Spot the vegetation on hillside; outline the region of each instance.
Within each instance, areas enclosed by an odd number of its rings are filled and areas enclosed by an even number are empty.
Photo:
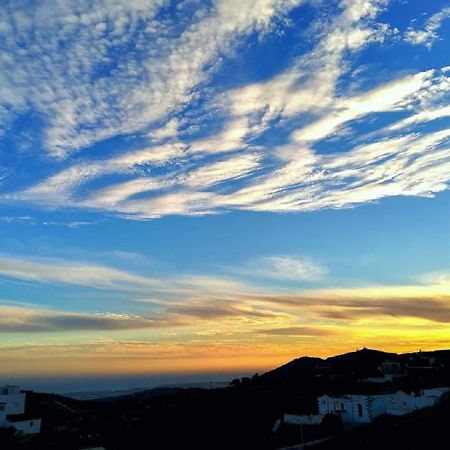
[[[79,401],[51,394],[28,393],[27,410],[43,419],[42,433],[36,436],[22,437],[10,430],[2,430],[0,434],[0,449],[27,450],[76,450],[100,445],[107,450],[122,450],[146,448],[163,449],[189,448],[204,449],[273,449],[300,442],[300,433],[296,429],[286,433],[273,433],[273,425],[284,413],[299,414],[316,412],[316,396],[326,393],[333,395],[362,392],[373,393],[399,389],[408,390],[450,384],[450,351],[404,355],[389,354],[366,349],[326,359],[314,358],[300,358],[260,376],[233,381],[229,387],[220,389],[157,389],[115,398],[86,401]],[[443,445],[432,448],[449,448],[447,434],[450,417],[450,402],[447,400],[438,406],[404,417],[385,417],[351,432],[340,432],[341,427],[331,420],[319,430],[319,435],[338,434],[333,443],[323,444],[322,449],[369,449],[374,448],[419,449],[418,443],[431,438]],[[394,382],[380,385],[361,383],[360,378],[378,375],[378,366],[385,360],[398,361],[405,367],[411,367],[409,375]],[[420,367],[425,356],[433,359],[432,367]],[[312,437],[317,431],[303,430]],[[398,445],[399,440],[411,446]]]

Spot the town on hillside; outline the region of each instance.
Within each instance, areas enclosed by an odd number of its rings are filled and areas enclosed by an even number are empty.
[[[0,388],[0,448],[9,450],[52,449],[82,450],[96,448],[107,450],[139,449],[144,441],[153,449],[191,448],[202,449],[254,449],[263,450],[312,448],[339,450],[393,448],[422,449],[426,442],[436,442],[435,448],[449,448],[448,424],[450,420],[450,350],[404,354],[389,353],[365,349],[328,358],[301,357],[264,374],[233,380],[222,388],[161,388],[112,397],[82,400],[55,394],[23,391],[13,385]]]

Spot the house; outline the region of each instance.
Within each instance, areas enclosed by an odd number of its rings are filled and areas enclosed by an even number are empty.
[[[340,416],[343,423],[366,423],[371,421],[376,417],[380,415],[385,414],[391,403],[392,394],[386,394],[382,395],[371,396],[367,395],[347,395],[341,398],[336,398],[325,395],[318,398],[318,403],[319,415],[336,414]]]
[[[333,397],[325,395],[318,398],[318,414],[314,415],[285,415],[284,418],[285,423],[300,425],[315,425],[320,424],[325,415],[330,414],[339,416],[344,424],[359,424],[371,422],[375,418],[384,414],[397,415],[403,415],[428,406],[432,406],[437,403],[440,398],[445,392],[449,392],[450,388],[423,389],[419,395],[410,395],[402,391],[394,393],[377,395],[347,395],[340,397]]]
[[[402,369],[401,363],[397,361],[385,361],[380,364],[379,369],[383,374],[384,375],[396,375],[401,373]]]
[[[402,372],[402,366],[400,362],[396,361],[383,361],[378,368],[379,375],[359,380],[364,383],[370,383],[381,384],[394,381],[400,378],[406,377],[408,375]]]
[[[26,434],[40,433],[41,419],[25,414],[25,407],[26,393],[20,391],[19,387],[13,386],[4,386],[0,388],[0,427],[6,428],[11,427]]]
[[[406,366],[408,373],[423,374],[431,373],[438,370],[438,359],[429,355],[425,355],[420,353],[414,355],[410,357],[406,364]]]

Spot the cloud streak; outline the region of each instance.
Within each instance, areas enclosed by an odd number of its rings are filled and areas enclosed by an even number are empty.
[[[31,1],[26,15],[18,7],[2,8],[1,31],[6,41],[3,56],[1,78],[5,94],[1,112],[5,123],[11,122],[15,115],[33,110],[43,115],[49,121],[44,133],[44,147],[53,155],[62,157],[110,137],[147,130],[194,99],[197,86],[207,81],[221,52],[231,52],[235,40],[254,32],[264,32],[276,20],[301,2],[293,0],[220,0],[197,5],[199,9],[193,16],[189,14],[189,8],[181,3],[177,9],[178,21],[168,20],[167,15],[173,6],[171,2],[159,0],[101,2],[94,7],[90,1],[76,2],[47,0],[37,3]],[[59,44],[51,44],[57,36]],[[120,58],[115,61],[114,56],[120,54]]]
[[[448,129],[442,119],[450,117],[447,106],[450,93],[448,69],[437,67],[421,71],[411,67],[385,77],[367,77],[362,67],[354,64],[354,58],[369,46],[398,45],[397,30],[387,23],[376,22],[379,13],[390,8],[387,0],[346,0],[331,4],[326,18],[320,4],[289,0],[221,0],[200,5],[192,17],[181,4],[177,23],[162,19],[170,6],[162,0],[147,0],[139,4],[116,1],[110,9],[103,4],[94,12],[89,3],[81,2],[77,9],[63,1],[49,17],[49,0],[36,6],[34,24],[37,29],[36,55],[20,52],[10,36],[14,29],[6,25],[1,29],[8,39],[3,76],[6,93],[5,123],[33,108],[45,117],[50,117],[44,130],[45,148],[56,158],[51,167],[25,181],[6,176],[0,199],[13,204],[37,204],[43,207],[83,209],[115,214],[124,218],[149,219],[172,215],[205,215],[237,210],[281,212],[315,211],[326,208],[345,208],[394,196],[433,196],[449,187]],[[225,62],[235,57],[234,48],[245,46],[249,38],[259,36],[261,46],[273,29],[284,29],[291,11],[309,7],[319,18],[303,30],[303,37],[311,46],[291,58],[286,66],[263,79],[233,85],[233,77],[226,87],[213,83]],[[22,17],[13,9],[3,13],[27,43],[31,18]],[[62,64],[59,50],[45,47],[53,35],[61,35],[69,61],[83,61],[80,66]],[[433,36],[446,14],[447,8],[429,19],[428,36]],[[106,138],[122,139],[120,149],[108,149]],[[362,125],[374,128],[368,133],[359,133],[358,140],[350,139]],[[17,68],[14,80],[10,76],[11,63]],[[49,51],[56,52],[53,61],[46,58]],[[76,158],[71,155],[76,149],[84,151]],[[96,142],[102,142],[102,152],[96,151]],[[438,125],[430,129],[422,127],[431,122]],[[110,59],[115,50],[118,60]]]
[[[1,313],[0,324],[0,333],[55,333],[79,331],[114,331],[159,328],[182,325],[182,322],[174,320],[172,322],[159,318],[134,316],[123,314],[100,313],[96,314],[54,311],[49,310],[0,306]]]
[[[442,25],[443,21],[450,18],[450,8],[447,7],[432,15],[426,22],[425,26],[422,30],[418,30],[411,27],[408,29],[405,35],[405,40],[410,43],[414,45],[423,45],[429,48],[431,48],[434,42],[439,39],[438,32]]]
[[[261,279],[266,279],[286,281],[295,281],[299,282],[306,281],[320,281],[326,276],[327,272],[326,268],[311,258],[288,255],[278,255],[259,258],[255,261],[248,264],[236,270],[240,273],[246,275],[254,276]]]
[[[392,286],[371,286],[356,288],[300,289],[293,287],[280,290],[239,279],[189,274],[182,274],[151,278],[102,266],[83,266],[65,262],[53,263],[1,258],[0,274],[15,279],[37,283],[68,284],[123,292],[136,314],[88,314],[6,306],[2,306],[2,332],[35,332],[71,330],[109,330],[182,327],[197,327],[204,323],[213,324],[217,329],[238,332],[253,332],[262,329],[309,329],[312,323],[318,323],[318,330],[325,324],[351,324],[359,326],[369,323],[378,324],[396,319],[450,324],[449,274],[444,272],[423,275],[416,284]],[[273,279],[299,280],[299,276],[311,278],[311,269],[315,278],[320,267],[305,265],[305,260],[291,259],[284,257],[268,258],[273,267]],[[249,268],[244,266],[242,271],[235,272],[241,275]],[[265,334],[278,334],[274,331]]]
[[[125,290],[154,289],[163,288],[163,284],[157,280],[108,267],[79,263],[71,263],[57,259],[37,260],[18,259],[4,255],[0,257],[0,274],[7,277],[34,282],[43,283],[62,284],[77,285],[97,288],[102,289],[116,289]]]
[[[275,336],[307,336],[305,337],[314,336],[318,336],[316,337],[325,336],[331,336],[336,334],[336,331],[330,329],[318,327],[309,327],[305,326],[303,327],[293,327],[277,328],[260,330],[259,333],[266,335]]]

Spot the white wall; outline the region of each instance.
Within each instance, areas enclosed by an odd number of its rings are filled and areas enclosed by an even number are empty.
[[[5,385],[7,386],[0,386],[0,395],[15,394],[20,393],[20,388],[17,386]]]
[[[34,420],[30,420],[19,422],[10,423],[10,425],[14,427],[17,430],[22,432],[26,434],[30,434],[39,433],[40,431],[41,423],[41,419],[32,419]]]
[[[424,396],[431,397],[435,397],[439,398],[445,393],[450,391],[450,388],[446,387],[443,387],[439,388],[425,389],[422,391],[422,395]]]
[[[332,398],[326,395],[322,395],[324,396],[318,397],[318,410],[320,415],[325,415],[332,412],[335,412],[335,399]]]
[[[414,398],[411,396],[400,391],[392,396],[391,402],[388,409],[388,414],[395,415],[402,415],[407,414],[411,412],[415,409],[414,406]]]
[[[319,414],[324,415],[330,413],[338,413],[344,423],[368,423],[376,417],[386,413],[390,406],[392,395],[372,396],[374,397],[363,395],[353,395],[341,398],[333,398],[326,395],[318,398]]]
[[[0,405],[0,427],[2,427],[6,425],[6,414],[4,408],[5,405]]]
[[[372,419],[381,415],[386,414],[391,405],[392,401],[393,395],[381,395],[379,396],[375,396],[371,397],[372,407]]]
[[[342,421],[344,423],[351,423],[353,420],[354,411],[353,402],[351,399],[347,398],[341,398],[336,400],[338,400],[338,408],[341,412],[339,413]]]
[[[18,422],[11,422],[7,420],[7,415],[22,414],[25,412],[25,406],[26,394],[21,392],[19,387],[14,386],[0,386],[0,427],[9,427],[11,426],[20,431],[26,434],[40,433],[41,419],[26,420]]]
[[[368,405],[368,398],[365,396],[352,396],[353,406],[353,415],[352,420],[353,418],[353,423],[368,423],[371,419],[370,411]],[[360,408],[362,413],[360,416]]]
[[[0,403],[6,403],[5,410],[5,414],[20,414],[24,413],[25,409],[25,400],[26,394],[18,392],[19,393],[0,395]]]
[[[324,395],[318,398],[318,405],[319,415],[323,416],[327,414],[332,413],[340,415],[343,423],[366,423],[383,414],[402,415],[407,414],[418,409],[434,405],[443,393],[450,390],[450,388],[436,388],[424,390],[422,396],[414,397],[401,391],[394,394],[378,395],[371,396],[363,395],[351,395],[341,398],[334,398]],[[308,416],[300,416],[302,421],[309,421]]]
[[[438,397],[425,397],[419,396],[421,397],[416,397],[412,399],[412,409],[415,410],[423,408],[430,406],[432,406],[437,403],[438,399]]]
[[[344,423],[354,423],[354,411],[353,400],[350,398],[333,398],[325,395],[318,398],[318,404],[319,414],[324,415],[331,413],[338,414],[341,418]]]

